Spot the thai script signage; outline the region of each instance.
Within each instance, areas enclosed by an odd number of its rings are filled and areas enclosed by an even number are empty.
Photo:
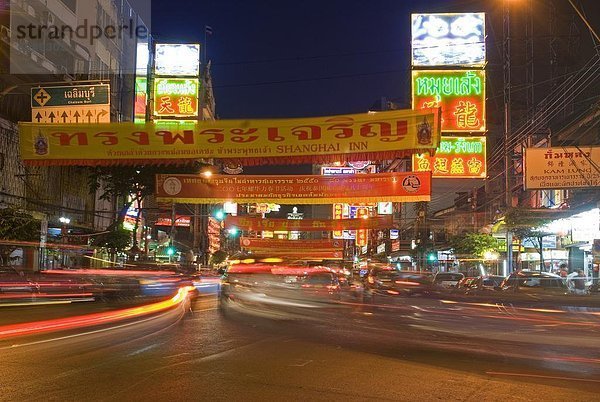
[[[420,172],[432,171],[432,178],[485,178],[487,174],[486,147],[486,137],[481,136],[477,137],[451,137],[443,136],[438,149],[433,157],[426,154],[417,154],[413,155],[413,171]]]
[[[559,189],[600,187],[600,146],[582,146],[579,147],[526,148],[524,155],[525,164],[524,181],[525,189]]]
[[[442,66],[464,66],[481,67],[485,65],[486,59],[485,32],[485,13],[449,13],[445,14],[412,14],[412,65],[421,67]]]
[[[485,71],[481,70],[420,70],[412,72],[412,96],[413,108],[417,110],[435,107],[442,107],[442,131],[471,132],[477,131],[481,132],[486,131],[485,95]]]
[[[328,163],[339,161],[374,159],[391,159],[408,156],[416,152],[432,151],[438,147],[440,138],[439,109],[423,110],[406,110],[317,118],[264,120],[227,120],[188,122],[178,121],[140,124],[128,123],[116,123],[108,125],[49,125],[20,123],[20,142],[22,159],[29,165],[99,165],[169,163],[180,163],[201,158],[216,158],[234,160],[249,165],[255,164]]]
[[[276,249],[280,251],[283,250],[325,250],[342,250],[344,246],[343,240],[319,239],[321,240],[298,240],[276,239],[267,239],[242,237],[240,240],[240,247],[250,250],[269,250]]]
[[[429,172],[400,173],[395,172],[369,175],[357,175],[340,177],[315,175],[263,176],[235,176],[215,175],[208,178],[198,175],[157,175],[156,194],[159,202],[173,202],[201,204],[231,202],[243,203],[262,202],[284,204],[326,204],[335,203],[391,201],[396,202],[410,202],[429,201],[431,196],[431,176]]]
[[[198,101],[199,79],[165,78],[156,78],[154,82],[154,115],[158,117],[193,117],[198,116]]]

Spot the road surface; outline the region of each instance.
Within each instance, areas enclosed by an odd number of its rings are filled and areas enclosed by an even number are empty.
[[[15,339],[0,344],[0,401],[94,400],[101,401],[297,400],[458,400],[462,401],[507,400],[589,401],[600,400],[600,379],[583,373],[552,370],[540,363],[415,347],[373,330],[355,332],[349,327],[306,322],[292,323],[240,317],[224,318],[218,310],[215,297],[207,295],[194,302],[191,310],[181,308],[151,317],[98,330],[87,330],[32,339]]]

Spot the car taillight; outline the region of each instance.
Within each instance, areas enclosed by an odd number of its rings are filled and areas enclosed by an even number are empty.
[[[339,286],[337,285],[328,285],[327,288],[329,290],[338,290],[339,288]]]
[[[400,281],[398,280],[394,282],[397,284],[407,285],[414,286],[419,286],[420,284],[418,283],[406,281]]]

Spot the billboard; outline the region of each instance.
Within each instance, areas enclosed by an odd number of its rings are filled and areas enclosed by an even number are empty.
[[[199,79],[167,78],[156,78],[154,82],[154,115],[158,117],[193,117],[198,116],[198,99]]]
[[[439,147],[433,157],[426,154],[417,154],[413,155],[413,171],[418,172],[425,172],[432,171],[432,178],[485,178],[487,174],[486,147],[486,137],[481,136],[475,137],[451,137],[443,136]]]
[[[366,219],[342,219],[338,220],[332,219],[263,219],[262,217],[246,216],[232,216],[228,215],[224,221],[225,228],[236,228],[243,231],[261,231],[265,230],[274,231],[292,231],[315,232],[364,229],[383,230],[394,226],[392,216],[377,216]]]
[[[31,88],[31,100],[32,122],[43,124],[79,124],[110,123],[110,85],[106,84],[97,85],[61,86],[39,87]]]
[[[600,172],[598,168],[600,164],[600,146],[582,146],[578,147],[527,148],[524,153],[524,181],[525,189],[560,189],[579,188],[600,187]]]
[[[200,44],[156,44],[155,57],[155,74],[161,76],[198,76],[200,63]]]
[[[326,204],[355,202],[362,203],[390,201],[399,202],[408,202],[431,201],[431,175],[427,172],[394,172],[368,175],[332,176],[310,175],[292,175],[270,176],[266,175],[236,176],[215,175],[208,177],[191,174],[157,175],[155,194],[160,202],[171,201],[185,203],[207,204],[228,202],[247,203],[262,202],[284,204]]]
[[[266,165],[304,163],[330,163],[338,161],[363,161],[366,157],[385,160],[409,156],[416,152],[432,151],[438,147],[440,138],[439,109],[425,110],[397,110],[382,112],[306,118],[259,120],[223,120],[196,122],[184,122],[172,120],[142,124],[125,123],[76,125],[19,123],[21,156],[27,165],[79,165],[84,166],[150,164],[162,164],[170,160],[179,162],[204,158],[216,158],[246,165]],[[168,98],[163,107],[169,107],[175,112],[177,103]]]
[[[485,101],[486,97],[485,84],[485,71],[481,70],[417,70],[412,72],[412,105],[415,110],[426,109],[434,107],[442,107],[442,120],[441,131],[467,132],[486,132],[486,118]]]
[[[486,59],[485,30],[485,13],[445,13],[443,14],[412,14],[412,65],[425,67],[440,66],[462,66],[481,67],[485,65]]]

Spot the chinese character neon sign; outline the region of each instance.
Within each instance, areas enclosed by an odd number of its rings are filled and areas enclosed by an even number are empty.
[[[442,131],[469,132],[477,131],[482,132],[486,130],[485,107],[485,72],[481,70],[421,70],[412,72],[412,99],[414,109],[420,109],[438,107],[442,107]]]
[[[198,115],[198,99],[199,79],[156,78],[154,88],[154,115],[158,117],[172,116],[175,117],[193,117]]]
[[[413,171],[432,171],[432,177],[437,178],[485,178],[487,174],[486,151],[486,137],[449,137],[443,136],[440,145],[436,152],[436,156],[432,157],[427,154],[418,154],[413,156]]]

